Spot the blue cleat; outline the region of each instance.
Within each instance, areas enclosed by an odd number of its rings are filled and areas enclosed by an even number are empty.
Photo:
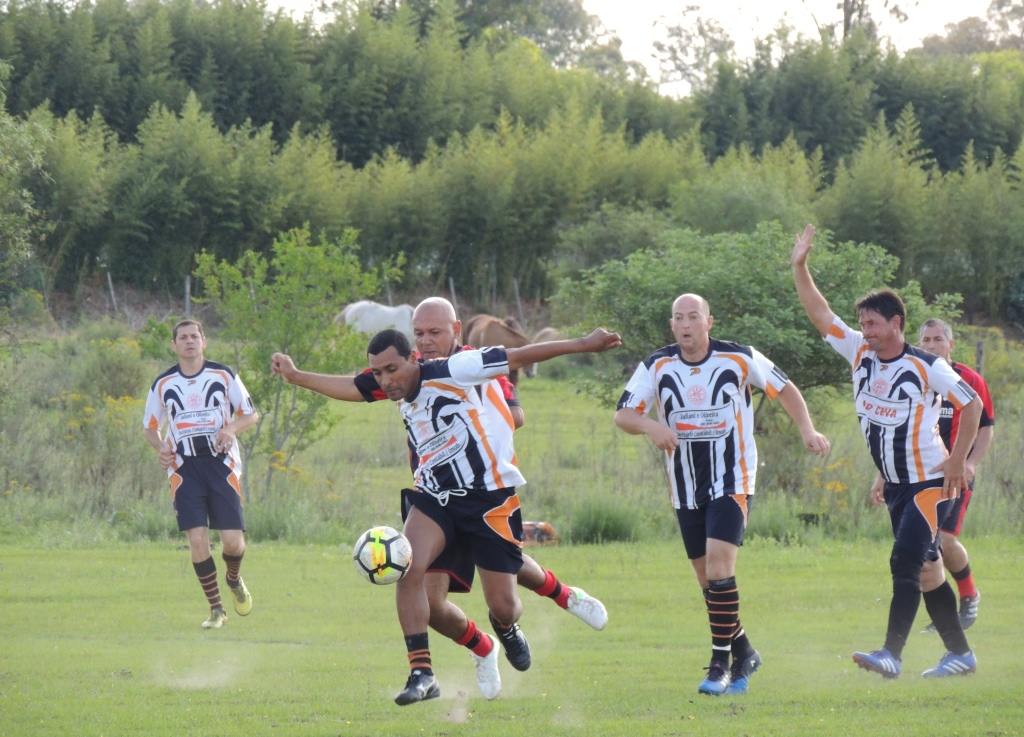
[[[960,655],[948,652],[941,658],[937,666],[922,673],[923,677],[941,677],[957,675],[967,675],[973,673],[977,670],[977,660],[972,651],[968,651],[966,654]]]
[[[707,675],[701,683],[698,688],[699,693],[710,695],[719,696],[726,692],[730,682],[730,677],[728,672],[723,664],[717,661],[713,661],[707,669]]]
[[[761,656],[755,649],[751,654],[740,660],[735,659],[730,669],[730,682],[725,691],[725,695],[744,694],[748,692],[748,682],[750,675],[757,671],[762,662]]]
[[[888,679],[897,679],[901,672],[901,660],[894,657],[885,647],[868,653],[854,652],[853,657],[854,661],[862,668],[879,674]]]

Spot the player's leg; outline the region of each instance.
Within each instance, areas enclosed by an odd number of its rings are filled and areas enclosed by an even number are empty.
[[[432,669],[428,632],[430,609],[425,587],[426,568],[445,547],[446,531],[442,527],[446,518],[444,512],[432,497],[423,494],[422,509],[419,498],[404,525],[404,533],[409,540],[413,551],[412,565],[406,575],[396,585],[396,603],[399,620],[405,639],[410,667],[410,674],[406,686],[395,698],[397,704],[404,705],[440,696],[440,690]]]
[[[565,585],[550,571],[543,568],[531,557],[524,554],[522,567],[517,575],[518,585],[533,591],[540,596],[552,599],[558,606],[584,621],[595,630],[601,630],[606,626],[608,619],[607,611],[601,602],[581,589]]]
[[[189,546],[191,562],[210,608],[210,616],[201,624],[205,628],[221,628],[225,623],[227,618],[222,605],[217,579],[217,568],[210,551],[208,504],[208,491],[204,481],[199,458],[187,458],[183,464],[171,477],[173,503],[179,530],[185,533]]]
[[[952,504],[950,511],[940,528],[940,539],[945,566],[950,572],[957,585],[959,598],[959,616],[962,628],[966,630],[976,622],[981,598],[974,581],[968,554],[960,539],[960,535],[964,519],[973,494],[973,487],[965,488]]]
[[[234,609],[239,616],[246,616],[251,612],[253,604],[252,597],[240,575],[242,560],[246,549],[244,516],[242,508],[240,480],[235,472],[218,459],[212,459],[207,463],[208,469],[210,528],[220,530],[222,549],[222,557],[226,566],[226,582],[232,597]]]

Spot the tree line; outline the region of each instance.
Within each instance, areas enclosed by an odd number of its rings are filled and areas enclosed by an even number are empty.
[[[527,296],[547,296],[561,279],[655,243],[664,231],[755,233],[759,224],[774,220],[793,232],[810,220],[833,232],[835,240],[877,244],[899,259],[898,278],[919,281],[925,293],[962,292],[966,311],[1024,321],[1024,197],[1019,186],[1021,133],[1024,128],[1024,60],[1018,50],[1004,48],[973,54],[895,53],[856,28],[844,39],[790,40],[782,29],[762,42],[753,60],[719,57],[689,99],[668,100],[598,32],[575,0],[506,0],[481,17],[481,3],[448,1],[340,3],[327,23],[268,13],[261,0],[63,3],[52,0],[21,0],[0,7],[0,255],[5,265],[2,289],[70,290],[98,273],[154,290],[177,289],[201,252],[234,262],[246,251],[268,254],[278,234],[300,227],[332,240],[356,229],[362,263],[372,267],[404,253],[404,286],[434,292],[451,281],[473,300],[518,284]],[[537,33],[545,22],[562,33]]]

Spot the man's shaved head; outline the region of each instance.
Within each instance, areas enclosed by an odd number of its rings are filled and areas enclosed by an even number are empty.
[[[429,297],[420,302],[415,309],[413,315],[414,322],[418,316],[423,316],[424,313],[440,313],[447,319],[454,323],[457,319],[455,308],[450,301],[442,297]]]

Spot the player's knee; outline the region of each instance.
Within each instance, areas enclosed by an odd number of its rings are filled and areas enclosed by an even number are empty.
[[[923,559],[902,550],[896,549],[891,554],[889,563],[894,585],[901,584],[911,585],[915,588],[920,588],[920,578]]]

